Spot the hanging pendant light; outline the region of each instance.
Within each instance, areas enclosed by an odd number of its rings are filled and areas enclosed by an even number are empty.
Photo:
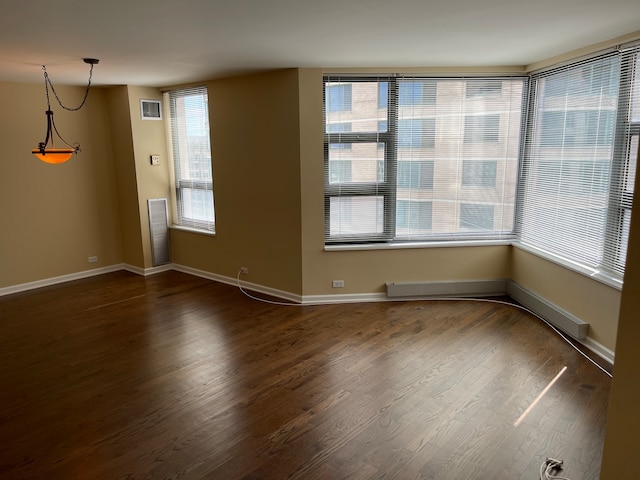
[[[43,65],[47,103],[47,111],[45,112],[47,117],[47,130],[44,142],[40,142],[37,148],[32,150],[32,154],[42,161],[51,164],[57,164],[65,162],[70,159],[73,154],[77,154],[80,150],[79,142],[72,145],[65,141],[56,128],[53,116],[53,112],[50,105],[49,86],[60,106],[64,109],[70,111],[78,111],[84,106],[90,89],[92,79],[93,67],[100,61],[96,59],[86,58],[82,60],[90,66],[89,79],[83,100],[79,106],[74,108],[70,108],[63,105],[55,90],[46,70],[46,66]],[[66,147],[58,148],[54,147],[54,133]]]

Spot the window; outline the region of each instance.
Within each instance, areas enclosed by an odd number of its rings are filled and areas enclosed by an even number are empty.
[[[488,79],[372,77],[334,78],[327,76],[325,80],[325,102],[329,102],[330,92],[335,85],[350,86],[352,111],[333,113],[327,103],[325,110],[325,243],[396,242],[422,240],[486,239],[490,235],[497,239],[512,238],[514,234],[514,210],[518,154],[520,146],[520,121],[527,79],[516,77],[500,79],[501,88],[479,102],[467,101],[468,85]],[[479,205],[475,217],[468,213],[465,222],[460,221],[461,204]],[[334,132],[332,125],[349,121],[351,132]],[[350,175],[337,173],[340,161],[350,161]],[[492,188],[487,196],[487,188],[477,189],[463,188],[462,183]],[[351,145],[342,149],[330,148],[334,143]],[[498,136],[500,124],[511,122]],[[473,137],[473,145],[466,142],[468,136]]]
[[[634,117],[634,109],[638,107],[638,70],[632,68],[637,62],[637,48],[617,54],[608,53],[574,64],[533,75],[533,101],[529,108],[530,123],[527,129],[523,170],[522,196],[520,200],[520,238],[522,243],[621,281],[624,270],[635,168],[638,136],[640,132],[640,118]]]
[[[433,190],[434,161],[422,161],[398,161],[397,183],[398,189]]]
[[[485,187],[483,188],[495,187],[496,183],[497,169],[497,160],[476,160],[464,159],[462,167],[462,186],[469,187]]]
[[[213,187],[208,115],[208,102],[207,91],[205,87],[174,90],[168,93],[170,116],[170,127],[174,168],[176,225],[213,232],[214,228],[214,210]]]
[[[437,84],[433,81],[412,79],[413,80],[400,80],[398,84],[398,104],[401,106],[426,105],[435,105],[436,99]]]
[[[329,165],[330,183],[350,183],[352,180],[352,162],[349,160],[332,160]]]
[[[397,203],[397,228],[406,232],[404,233],[409,235],[409,232],[427,232],[431,230],[432,226],[432,202],[399,200]]]
[[[351,111],[352,107],[352,95],[351,84],[335,84],[327,87],[326,92],[326,102],[327,110],[331,112]]]
[[[386,109],[388,104],[388,82],[382,81],[378,83],[378,107]]]
[[[327,130],[332,133],[351,132],[351,123],[344,122],[342,123],[335,123],[327,125]],[[348,144],[340,143],[331,143],[328,148],[338,148],[340,149],[351,148],[351,144],[347,143]]]
[[[490,115],[481,115],[465,116],[464,132],[464,143],[476,143],[499,142],[499,135],[500,115],[494,114]]]
[[[460,206],[460,228],[481,231],[492,231],[494,223],[494,206],[492,205],[462,203]]]
[[[510,239],[549,258],[609,282],[623,279],[640,140],[640,44],[625,46],[523,77],[449,78],[407,78],[395,75],[335,79],[325,76],[325,100],[333,85],[349,85],[350,113],[337,115],[325,107],[325,124],[352,121],[353,132],[340,135],[325,131],[325,244],[476,239]],[[331,162],[340,160],[328,146],[332,143],[351,143],[351,163],[363,163],[363,168],[352,167],[352,176],[333,181]]]
[[[502,92],[502,80],[496,79],[491,79],[483,81],[476,81],[467,83],[466,94],[467,98],[480,97],[492,95],[500,95]]]
[[[398,147],[420,148],[418,147],[433,148],[435,145],[435,119],[410,118],[398,120]]]
[[[543,111],[542,115],[540,144],[546,147],[584,147],[593,145],[606,147],[612,145],[615,123],[615,109],[580,109],[578,110]]]

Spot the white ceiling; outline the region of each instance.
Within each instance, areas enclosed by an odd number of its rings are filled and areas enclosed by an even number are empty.
[[[84,84],[87,79],[88,66],[80,60],[86,56],[101,59],[94,71],[94,85],[124,84],[152,86],[166,86],[259,70],[290,67],[382,67],[526,65],[580,48],[640,30],[640,0],[463,0],[215,0],[0,0],[0,81],[41,82],[44,63],[54,83]]]

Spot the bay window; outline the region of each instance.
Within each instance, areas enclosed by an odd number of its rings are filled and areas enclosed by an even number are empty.
[[[376,243],[394,244],[472,241],[505,241],[619,286],[624,273],[640,133],[640,45],[622,47],[524,76],[447,78],[442,77],[364,76],[325,75],[324,143],[325,161],[325,245]]]

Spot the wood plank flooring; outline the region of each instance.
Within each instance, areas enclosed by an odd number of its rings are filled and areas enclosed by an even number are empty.
[[[248,299],[235,287],[171,271],[145,278],[125,272],[110,274],[0,298],[0,478],[5,479],[448,479],[535,479],[546,456],[565,460],[562,474],[574,480],[598,479],[610,380],[535,317],[507,305],[461,301],[418,301],[309,306],[275,306]],[[548,384],[567,366],[553,386]],[[531,406],[548,385],[547,393]]]

